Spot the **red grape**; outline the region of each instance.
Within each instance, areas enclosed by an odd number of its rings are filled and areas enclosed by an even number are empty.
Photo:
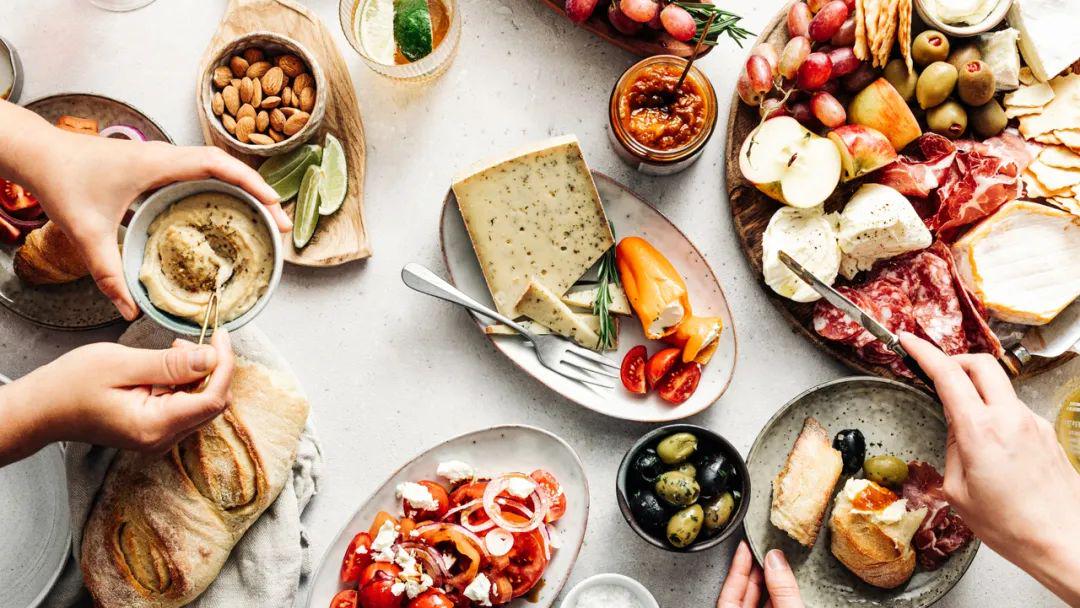
[[[776,48],[772,44],[766,43],[762,43],[757,45],[752,49],[751,54],[753,56],[760,56],[767,60],[770,66],[771,72],[775,74],[778,66],[779,58]]]
[[[846,112],[843,105],[831,94],[824,92],[818,92],[813,95],[810,103],[811,109],[814,115],[821,123],[827,127],[834,128],[846,123]]]
[[[830,79],[832,70],[832,65],[828,55],[818,52],[812,52],[807,57],[799,69],[796,81],[798,88],[808,91],[817,90],[822,86]]]
[[[811,21],[808,27],[809,37],[816,42],[825,42],[834,36],[839,30],[849,15],[849,10],[843,0],[831,0],[820,9]]]
[[[812,125],[816,119],[811,111],[809,103],[803,101],[789,102],[787,108],[788,113],[800,123],[806,126]]]
[[[878,73],[867,63],[862,63],[855,70],[842,79],[842,83],[845,90],[852,93],[859,92],[878,77]]]
[[[608,5],[608,20],[615,29],[621,33],[628,35],[633,35],[639,32],[643,27],[641,23],[632,20],[624,14],[621,11],[616,3],[613,2]]]
[[[849,13],[854,14],[855,10],[855,0],[844,0],[844,1],[847,6],[849,10]]]
[[[809,8],[814,14],[821,10],[822,7],[827,4],[831,0],[807,0]]]
[[[577,23],[583,22],[589,18],[595,10],[598,0],[566,0],[565,5],[565,11],[570,20]]]
[[[621,12],[629,18],[640,23],[647,23],[652,20],[659,10],[659,5],[653,0],[620,0],[619,4]]]
[[[744,68],[740,73],[737,83],[736,90],[741,100],[745,103],[752,106],[760,104],[762,99],[762,93],[755,91],[751,85],[750,77]]]
[[[772,69],[767,60],[759,55],[751,55],[748,59],[745,66],[745,70],[749,78],[751,89],[756,92],[763,94],[768,92],[772,87]]]
[[[840,79],[831,79],[823,85],[818,91],[826,92],[836,97],[840,95],[841,91],[840,83]]]
[[[811,51],[811,44],[808,38],[801,36],[795,36],[788,41],[781,54],[778,68],[781,75],[786,78],[791,79],[795,78],[800,67]]]
[[[805,2],[796,2],[790,7],[787,19],[787,27],[790,36],[807,36],[809,24],[813,16],[808,6]]]
[[[787,109],[779,99],[774,98],[770,98],[762,101],[759,109],[759,113],[762,118],[766,120],[780,116],[788,115]]]
[[[854,45],[856,34],[856,27],[854,17],[850,14],[830,40],[830,44],[837,47],[850,46]]]
[[[840,47],[829,52],[828,55],[832,64],[832,78],[839,78],[847,75],[853,72],[861,65],[861,61],[856,57],[851,47]]]
[[[684,41],[689,41],[695,36],[697,28],[693,18],[688,11],[678,5],[670,4],[661,11],[661,19],[663,26],[667,33],[677,40]]]
[[[661,18],[660,19],[661,10],[657,10],[657,11],[653,18],[646,24],[650,29],[659,31],[663,29]]]

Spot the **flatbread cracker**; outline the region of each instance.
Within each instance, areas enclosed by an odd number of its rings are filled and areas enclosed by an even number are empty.
[[[877,67],[882,67],[888,62],[888,58],[891,52],[897,28],[897,13],[899,0],[885,0],[885,6],[880,15],[881,23],[880,23],[878,47],[874,65]]]
[[[864,0],[855,0],[855,15],[856,35],[854,47],[854,53],[859,60],[864,60],[868,59],[868,52],[867,35],[865,23]]]
[[[1076,198],[1068,197],[1053,197],[1047,201],[1047,202],[1056,207],[1077,216],[1080,216],[1080,202]]]
[[[900,0],[898,20],[899,18],[899,25],[898,42],[900,46],[900,53],[904,60],[909,73],[913,72],[913,61],[911,53],[911,42],[912,0]]]
[[[1051,133],[1058,141],[1058,143],[1062,144],[1077,152],[1080,152],[1080,128],[1075,129],[1063,129],[1055,130]]]
[[[1013,92],[1006,94],[1003,99],[1005,107],[1022,107],[1033,108],[1037,107],[1041,108],[1054,99],[1054,89],[1047,83],[1038,83],[1033,85],[1023,86]]]
[[[1080,170],[1080,154],[1077,153],[1064,146],[1048,146],[1042,150],[1038,157],[1041,162],[1052,167],[1069,170]]]
[[[1071,189],[1075,186],[1080,184],[1080,170],[1068,170],[1050,166],[1038,159],[1029,164],[1028,170],[1035,176],[1038,181],[1046,190],[1055,194],[1064,189]]]
[[[1034,84],[1038,81],[1029,67],[1025,66],[1020,69],[1019,74],[1019,80],[1022,84],[1026,85],[1030,85]]]
[[[1033,115],[1041,113],[1042,109],[1041,107],[1025,107],[1020,106],[1016,107],[1006,107],[1004,111],[1006,115],[1009,119]]]
[[[1069,193],[1072,190],[1066,189],[1061,189],[1056,191],[1052,191],[1046,188],[1030,170],[1025,170],[1022,175],[1022,180],[1024,184],[1024,196],[1036,199],[1046,199],[1055,196]]]
[[[868,47],[868,59],[874,60],[876,49],[876,43],[878,36],[878,16],[881,9],[880,4],[881,0],[863,0],[864,4],[864,18]]]

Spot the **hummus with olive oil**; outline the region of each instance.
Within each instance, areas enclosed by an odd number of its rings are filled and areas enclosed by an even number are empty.
[[[234,197],[217,193],[205,193],[186,198],[169,207],[150,224],[140,277],[152,304],[161,310],[197,323],[202,322],[212,294],[219,288],[218,316],[221,324],[235,319],[250,309],[267,290],[274,267],[272,236],[259,218],[258,211]]]

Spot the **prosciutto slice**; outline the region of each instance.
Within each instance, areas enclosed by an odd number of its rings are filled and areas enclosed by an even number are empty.
[[[931,464],[915,460],[908,463],[909,473],[908,480],[902,485],[902,495],[907,501],[907,509],[912,512],[926,506],[928,513],[912,540],[920,567],[931,571],[940,568],[952,554],[960,550],[973,540],[974,534],[963,521],[961,517],[952,510],[943,492],[943,478]]]

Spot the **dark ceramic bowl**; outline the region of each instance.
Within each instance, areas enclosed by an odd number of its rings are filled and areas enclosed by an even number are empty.
[[[732,444],[715,432],[700,426],[688,424],[670,424],[656,429],[644,435],[626,452],[617,473],[616,492],[621,513],[628,524],[639,536],[651,544],[667,551],[678,553],[693,553],[707,550],[721,544],[733,535],[740,526],[748,511],[751,492],[750,475],[743,458]],[[740,487],[741,497],[734,513],[721,531],[710,536],[701,536],[688,547],[681,549],[669,544],[662,530],[652,531],[638,522],[630,508],[629,497],[634,484],[630,479],[631,464],[640,453],[650,447],[655,448],[658,443],[668,436],[680,432],[689,432],[698,438],[698,452],[718,453],[726,457],[734,466],[741,482]]]

